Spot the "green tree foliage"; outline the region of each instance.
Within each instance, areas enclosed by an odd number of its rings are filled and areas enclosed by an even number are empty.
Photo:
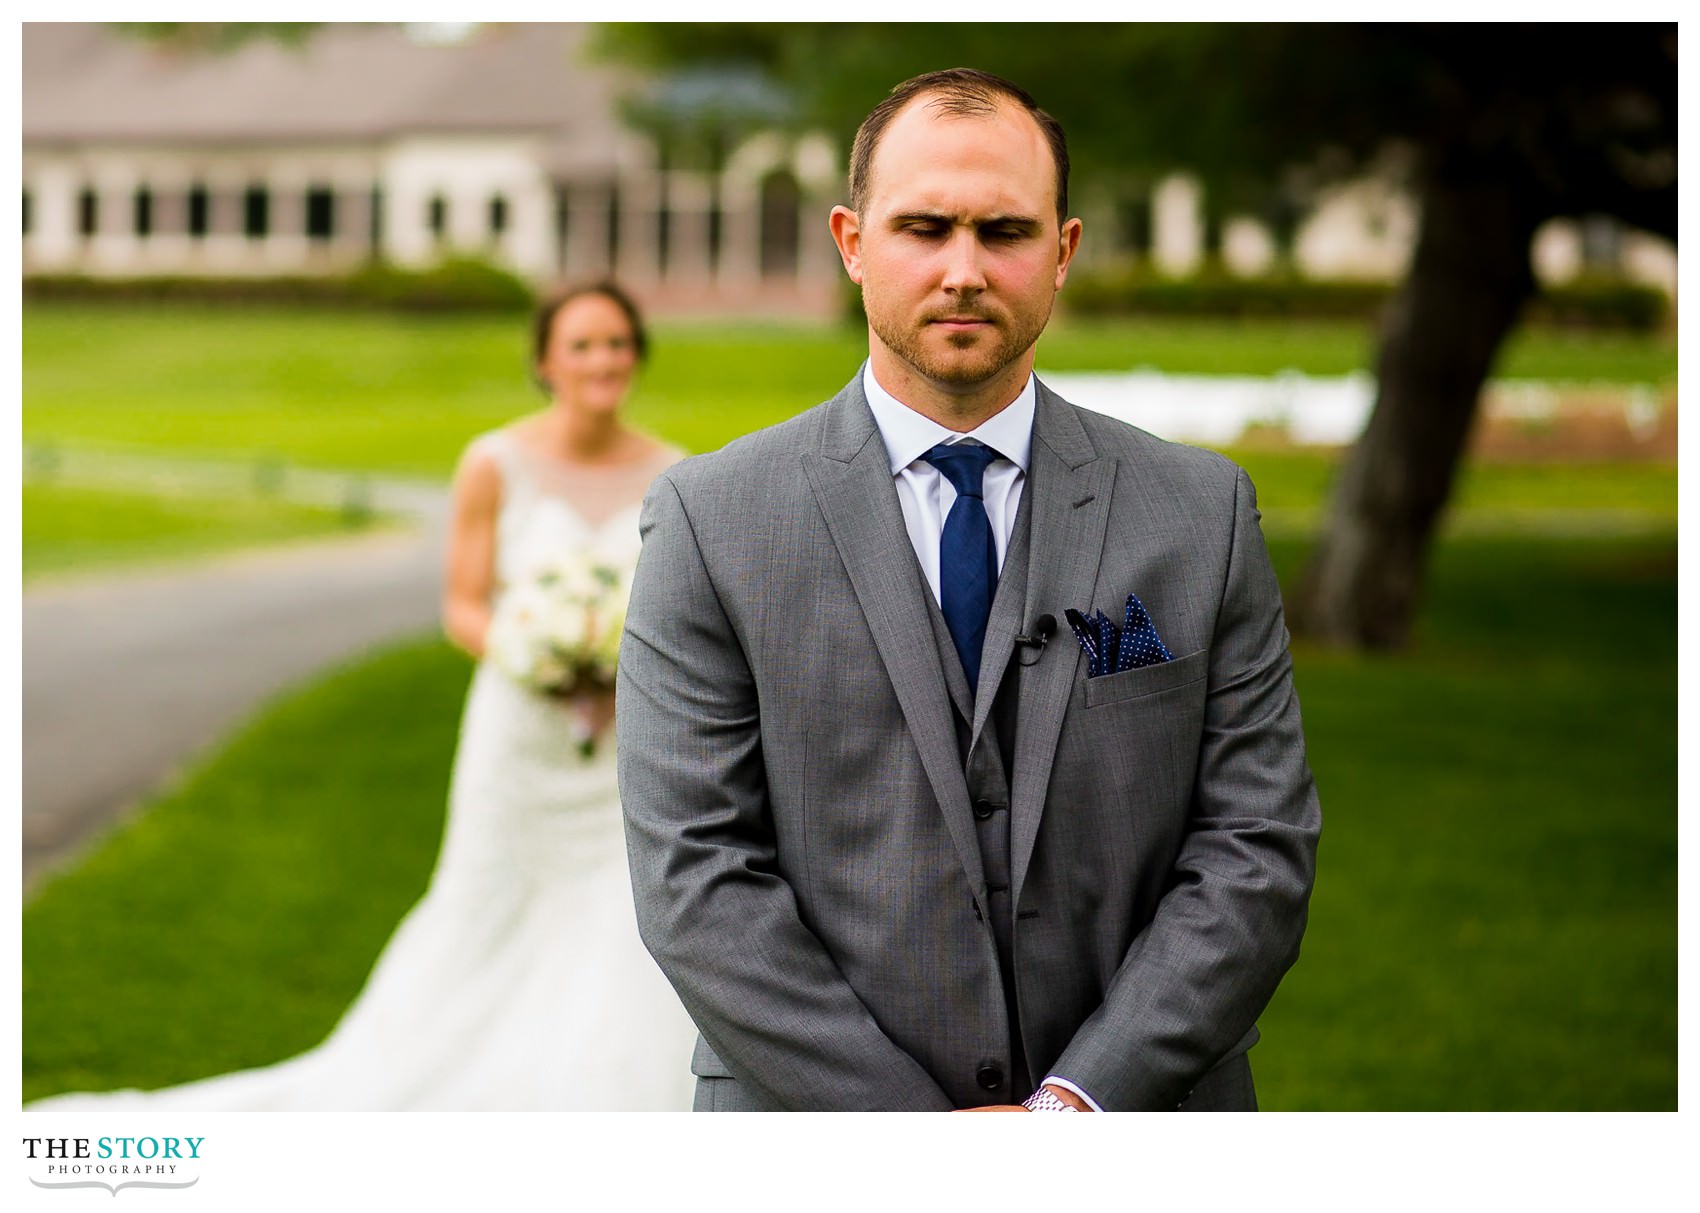
[[[976,66],[1018,81],[1065,124],[1078,173],[1072,191],[1139,189],[1157,173],[1187,168],[1207,181],[1215,208],[1251,209],[1280,226],[1319,185],[1396,164],[1420,205],[1422,222],[1410,270],[1382,321],[1377,410],[1340,479],[1327,527],[1292,613],[1299,627],[1344,646],[1397,647],[1405,642],[1420,594],[1430,540],[1448,497],[1484,379],[1535,286],[1527,252],[1535,229],[1549,217],[1603,214],[1673,239],[1676,231],[1676,27],[1657,24],[1271,24],[1063,24],[772,24],[614,25],[601,32],[601,53],[662,75],[675,69],[754,74],[780,88],[789,123],[833,131],[845,146],[857,122],[894,83],[920,72],[956,65]]]
[[[1192,170],[1238,199],[1264,194],[1269,182],[1301,168],[1321,178],[1362,170],[1390,146],[1403,143],[1438,161],[1473,153],[1498,155],[1555,214],[1603,212],[1668,236],[1675,231],[1675,27],[1641,25],[1249,25],[1092,23],[1041,25],[943,23],[887,24],[616,23],[601,27],[594,42],[599,54],[662,73],[684,68],[759,74],[782,90],[784,102],[763,112],[802,128],[825,128],[844,143],[873,103],[900,79],[940,67],[969,65],[1009,77],[1030,90],[1068,129],[1074,162],[1093,176]]]

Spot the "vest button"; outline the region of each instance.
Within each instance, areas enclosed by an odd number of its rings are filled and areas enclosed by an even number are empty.
[[[987,1065],[980,1068],[976,1074],[976,1081],[981,1088],[988,1091],[996,1090],[1004,1085],[1004,1075],[1002,1070],[994,1065]]]
[[[972,809],[975,819],[983,821],[989,819],[995,811],[995,806],[987,799],[978,799],[973,804]]]

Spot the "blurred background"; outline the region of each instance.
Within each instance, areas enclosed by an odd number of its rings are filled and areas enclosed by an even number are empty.
[[[284,1058],[323,1037],[430,874],[467,666],[434,632],[447,476],[468,439],[542,403],[528,381],[528,308],[553,284],[612,273],[653,317],[653,355],[631,404],[637,423],[697,452],[829,398],[866,355],[865,328],[826,229],[856,124],[893,83],[917,72],[968,63],[1019,81],[1069,130],[1083,247],[1037,355],[1040,374],[1065,396],[1175,439],[1219,448],[1250,470],[1287,601],[1298,685],[1326,823],[1305,951],[1266,1015],[1254,1059],[1263,1106],[1278,1109],[1668,1109],[1676,1107],[1676,30],[1660,25],[23,25],[23,1094],[166,1083]]]

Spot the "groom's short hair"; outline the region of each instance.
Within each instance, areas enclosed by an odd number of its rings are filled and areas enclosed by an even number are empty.
[[[1017,85],[996,75],[972,68],[954,68],[922,74],[898,84],[864,119],[854,137],[849,168],[850,208],[862,216],[871,186],[871,165],[879,141],[895,116],[917,97],[930,96],[928,103],[943,117],[991,117],[1002,100],[1013,101],[1035,120],[1051,149],[1056,175],[1056,205],[1059,227],[1067,217],[1069,161],[1065,132],[1057,120],[1037,105],[1031,95]]]

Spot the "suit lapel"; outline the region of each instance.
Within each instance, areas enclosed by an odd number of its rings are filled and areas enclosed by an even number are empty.
[[[1022,624],[1029,627],[1040,615],[1053,615],[1059,628],[1037,662],[1022,669],[1011,790],[1012,894],[1018,898],[1042,817],[1062,723],[1075,690],[1080,653],[1062,617],[1067,607],[1086,609],[1093,600],[1105,539],[1117,461],[1099,457],[1071,407],[1039,382],[1028,490],[1031,503],[1029,562]]]
[[[969,690],[966,678],[941,608],[928,587],[925,591],[923,597],[940,657],[940,663],[951,702],[964,723],[971,721],[974,715],[973,693]]]
[[[829,405],[818,450],[803,453],[803,465],[893,688],[956,847],[975,888],[983,884],[984,878],[943,669],[928,612],[929,593],[905,528],[885,448],[863,394],[859,376]]]

